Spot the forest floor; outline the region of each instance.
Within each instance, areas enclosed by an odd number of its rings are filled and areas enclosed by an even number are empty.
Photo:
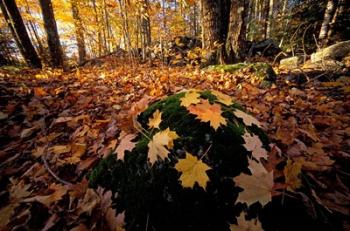
[[[271,88],[261,89],[253,80],[252,73],[244,71],[233,74],[225,73],[207,73],[195,68],[173,67],[161,66],[157,67],[106,57],[101,66],[87,66],[68,72],[57,70],[30,70],[0,69],[0,230],[22,229],[27,230],[92,230],[103,230],[121,223],[124,218],[120,215],[116,216],[111,199],[112,194],[101,189],[94,191],[88,188],[87,175],[96,163],[115,149],[119,143],[118,136],[120,132],[133,130],[131,117],[134,103],[145,99],[145,95],[158,98],[186,89],[216,89],[231,96],[258,119],[285,159],[291,159],[302,166],[302,170],[295,169],[287,176],[303,182],[301,186],[289,185],[297,194],[302,194],[311,210],[314,205],[321,206],[342,219],[344,229],[350,229],[350,115],[350,85],[349,76],[343,76],[336,80],[324,74],[319,78],[310,78],[304,85],[286,81],[287,73],[277,69],[278,75],[277,81]]]

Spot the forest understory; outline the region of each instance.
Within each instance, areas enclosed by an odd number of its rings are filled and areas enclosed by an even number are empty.
[[[186,89],[215,89],[229,95],[260,121],[274,145],[270,154],[269,162],[277,169],[274,174],[285,179],[289,192],[281,191],[287,197],[302,198],[309,214],[313,216],[318,208],[323,209],[336,218],[336,224],[344,230],[350,230],[350,204],[350,155],[349,151],[350,141],[350,84],[348,76],[339,76],[326,72],[315,74],[304,72],[298,74],[307,80],[304,84],[294,80],[293,74],[276,66],[277,80],[271,87],[261,88],[256,80],[256,76],[248,70],[238,71],[233,74],[221,72],[209,72],[193,67],[169,67],[159,63],[155,65],[139,64],[135,61],[106,56],[99,66],[88,65],[66,72],[56,69],[37,70],[31,69],[2,68],[0,74],[0,214],[0,230],[106,230],[110,228],[114,230],[122,230],[123,214],[112,201],[112,193],[101,188],[96,191],[88,187],[87,176],[98,162],[116,149],[120,143],[119,134],[123,131],[131,133],[136,130],[133,126],[132,115],[147,103]],[[289,170],[281,170],[277,165],[287,165]],[[285,223],[286,231],[290,224]],[[291,218],[290,223],[296,222]]]

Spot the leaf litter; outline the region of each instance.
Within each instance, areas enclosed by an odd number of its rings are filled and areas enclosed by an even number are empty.
[[[101,67],[88,66],[67,72],[56,70],[45,71],[25,70],[19,73],[3,72],[0,79],[0,138],[0,182],[1,208],[0,229],[20,223],[30,226],[30,221],[35,218],[33,213],[44,209],[50,216],[41,221],[40,228],[57,226],[59,220],[64,222],[65,228],[75,230],[88,230],[93,227],[100,229],[121,230],[124,220],[124,211],[118,211],[118,205],[112,205],[112,193],[101,188],[96,190],[88,188],[84,176],[95,164],[109,152],[115,152],[120,160],[125,152],[134,148],[133,140],[138,132],[134,118],[154,100],[185,89],[215,89],[216,102],[226,105],[238,102],[254,117],[240,111],[233,112],[236,117],[251,125],[261,126],[269,135],[278,147],[278,155],[275,148],[270,152],[266,166],[266,154],[260,143],[247,134],[245,146],[249,151],[255,147],[259,151],[253,154],[254,160],[250,160],[250,168],[251,175],[243,173],[233,179],[238,185],[245,185],[247,195],[239,200],[244,203],[252,204],[249,193],[257,189],[248,190],[256,179],[256,175],[263,175],[265,188],[257,191],[263,203],[267,203],[277,187],[270,182],[281,176],[285,177],[287,182],[282,188],[289,188],[296,191],[301,187],[309,187],[300,179],[307,176],[312,184],[313,201],[348,218],[350,214],[350,194],[348,178],[350,135],[349,131],[350,119],[346,113],[349,109],[350,95],[346,90],[336,97],[332,97],[333,85],[320,84],[316,81],[310,81],[300,90],[286,82],[281,74],[275,86],[263,90],[246,79],[252,73],[206,73],[194,68],[173,68],[151,67],[146,64],[140,65],[133,64],[133,68],[125,61],[107,57]],[[222,112],[208,102],[201,102],[196,92],[192,91],[180,103],[201,120],[209,122],[214,130],[226,123],[220,117]],[[169,130],[163,141],[153,140],[153,148],[159,151],[149,153],[150,162],[166,158],[177,135]],[[209,167],[202,163],[200,170],[190,173],[196,176],[192,182],[184,183],[184,187],[193,187],[195,181],[204,188],[206,183],[205,172]],[[253,230],[260,229],[260,223],[245,220],[243,214],[239,217],[238,224],[242,227],[249,227]],[[156,129],[161,121],[161,114],[155,114],[149,125]],[[283,171],[276,170],[276,165],[288,159],[287,166]],[[57,181],[53,174],[71,184],[65,185]],[[81,214],[87,214],[90,218],[88,223]],[[39,157],[45,157],[46,162]]]

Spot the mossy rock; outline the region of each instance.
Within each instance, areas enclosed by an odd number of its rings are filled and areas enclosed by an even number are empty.
[[[212,65],[206,68],[205,70],[211,72],[213,71],[218,72],[223,72],[234,73],[241,70],[246,70],[251,71],[254,75],[253,79],[254,81],[259,83],[261,87],[265,88],[270,86],[275,82],[277,77],[276,74],[273,69],[269,64],[261,62],[256,62],[258,63],[242,63],[223,65]]]
[[[249,218],[261,217],[269,222],[275,217],[261,214],[264,206],[269,211],[271,206],[258,200],[254,201],[250,204],[238,199],[245,189],[235,181],[236,177],[243,175],[249,176],[252,172],[251,166],[252,162],[262,167],[263,158],[253,153],[258,151],[267,155],[269,148],[268,137],[254,118],[242,111],[242,107],[231,101],[229,97],[214,91],[200,91],[192,90],[173,95],[154,103],[139,115],[137,119],[141,126],[142,132],[133,140],[136,144],[132,151],[125,151],[123,159],[118,159],[115,153],[100,162],[90,175],[90,185],[94,187],[101,186],[111,190],[116,194],[115,203],[118,213],[125,211],[126,230],[230,230],[230,224],[238,223],[236,218],[247,212]],[[171,139],[165,140],[163,149],[159,149],[159,153],[166,151],[168,155],[153,161],[150,156],[151,144],[159,134],[171,131]],[[188,179],[195,184],[186,185],[184,174],[190,173],[198,163],[207,167],[199,179],[198,175],[193,175]],[[198,162],[187,171],[179,171],[179,163],[185,160],[189,155]],[[247,147],[247,135],[255,139],[256,146],[254,150]],[[210,107],[210,115],[200,116],[195,115],[205,112]],[[217,115],[221,115],[221,123],[215,123],[214,118],[218,121]],[[159,128],[149,128],[149,121],[156,122],[152,125]],[[160,113],[161,120],[152,120]],[[205,122],[205,116],[210,116],[209,122]],[[278,224],[276,230],[281,228]]]

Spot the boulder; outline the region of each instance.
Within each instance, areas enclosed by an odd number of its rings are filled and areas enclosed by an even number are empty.
[[[205,70],[210,72],[213,71],[218,71],[223,72],[234,73],[238,71],[247,71],[253,73],[252,81],[258,83],[262,87],[267,87],[269,86],[276,81],[277,76],[273,69],[271,65],[270,65],[266,63],[258,62],[256,63],[243,63],[219,65],[214,65],[208,66]]]
[[[290,70],[298,68],[303,61],[303,58],[300,56],[293,56],[295,57],[291,57],[280,60],[280,64],[279,67],[285,69]]]
[[[346,41],[340,42],[325,48],[311,55],[311,61],[312,63],[316,63],[321,62],[325,60],[340,60],[346,56],[350,54],[350,40]]]
[[[264,131],[259,127],[259,123],[255,118],[243,111],[242,107],[236,103],[228,96],[216,91],[202,91],[192,90],[170,96],[151,105],[138,116],[137,120],[142,128],[142,132],[133,141],[137,145],[130,151],[125,151],[122,158],[117,154],[112,155],[102,161],[90,175],[90,184],[95,187],[100,186],[112,190],[116,196],[115,203],[118,212],[125,212],[126,230],[144,230],[147,225],[154,230],[224,230],[228,231],[236,216],[243,214],[243,204],[249,206],[254,203],[259,206],[252,210],[259,212],[257,208],[263,206],[271,200],[271,194],[267,190],[260,203],[258,198],[238,200],[243,188],[250,187],[244,185],[244,177],[249,177],[249,168],[256,167],[268,186],[272,188],[273,180],[271,171],[267,171],[262,164],[263,159],[267,159],[269,144],[268,138]]]

